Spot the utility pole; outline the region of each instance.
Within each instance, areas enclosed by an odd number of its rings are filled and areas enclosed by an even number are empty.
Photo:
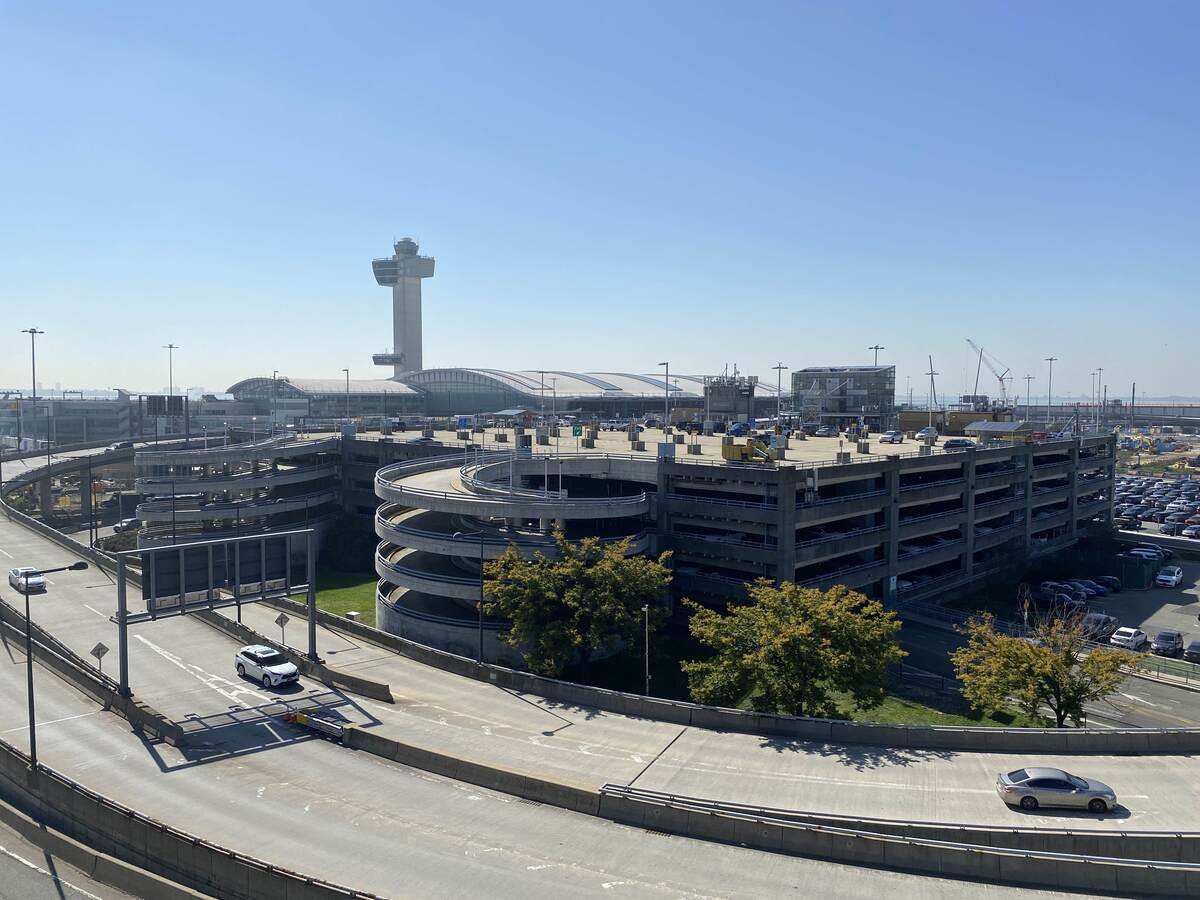
[[[1049,428],[1051,423],[1052,385],[1052,381],[1053,363],[1059,358],[1050,357],[1045,359],[1049,365],[1047,404],[1047,428]]]
[[[169,386],[168,395],[174,395],[173,372],[173,349],[179,349],[178,345],[174,345],[173,343],[169,343],[163,346],[164,349],[168,349],[169,363]]]
[[[670,388],[669,383],[669,362],[660,362],[658,365],[665,367],[664,384],[664,418],[663,427],[665,436],[665,430],[669,422],[669,392]]]
[[[938,374],[934,369],[931,354],[929,357],[929,370],[926,374],[930,377],[930,389],[928,403],[928,413],[929,417],[928,424],[932,428],[933,405],[936,400],[936,395],[934,377]]]
[[[777,371],[777,411],[776,424],[781,426],[782,404],[782,398],[781,381],[782,371],[790,368],[783,365],[781,361],[773,368]]]
[[[878,351],[887,348],[883,346],[878,344],[868,347],[867,349],[874,351],[874,365],[878,367]]]
[[[37,401],[36,384],[36,336],[45,332],[34,327],[23,329],[21,333],[29,333],[31,341],[31,385],[32,391],[31,396],[31,400]],[[47,434],[47,441],[49,438],[49,434]]]

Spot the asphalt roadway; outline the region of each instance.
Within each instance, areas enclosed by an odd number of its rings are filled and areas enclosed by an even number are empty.
[[[0,826],[0,900],[124,900],[133,896],[101,883],[32,844],[6,826]]]
[[[316,706],[412,743],[584,785],[618,782],[718,799],[850,814],[983,823],[1102,828],[1188,829],[1195,826],[1193,794],[1200,763],[1186,756],[1042,758],[1113,784],[1126,806],[1102,817],[1013,813],[999,802],[992,787],[996,771],[1036,762],[1007,756],[812,744],[699,730],[558,705],[445,673],[321,629],[320,651],[333,665],[390,683],[397,704],[376,703],[305,682],[284,695],[239,680],[232,670],[235,642],[195,619],[171,619],[131,628],[131,683],[139,697],[205,735],[184,751],[140,741],[121,721],[43,671],[38,672],[39,749],[43,761],[90,787],[185,830],[298,870],[390,895],[607,896],[616,889],[638,896],[773,896],[790,890],[801,896],[856,897],[882,893],[927,897],[992,896],[1004,889],[824,864],[651,834],[449,781],[311,738],[258,708],[282,699],[298,705]],[[34,598],[34,618],[83,655],[99,640],[115,648],[115,588],[103,572],[54,574],[48,593]],[[0,733],[24,747],[23,658],[10,640],[0,656]],[[71,561],[65,550],[15,524],[0,519],[0,562],[48,567]],[[246,622],[274,637],[273,610],[247,606]],[[287,636],[301,641],[304,627],[297,621]],[[10,604],[21,599],[2,586]]]

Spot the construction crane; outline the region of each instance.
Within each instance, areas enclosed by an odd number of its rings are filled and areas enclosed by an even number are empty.
[[[1002,402],[1007,406],[1008,394],[1006,379],[1012,369],[1006,366],[993,356],[985,353],[984,349],[967,337],[966,342],[978,355],[978,359],[974,395],[978,396],[978,386],[980,371],[980,364],[986,365],[991,373],[997,378]]]

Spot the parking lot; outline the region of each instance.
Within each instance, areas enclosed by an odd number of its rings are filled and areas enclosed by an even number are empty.
[[[1125,531],[1174,536],[1200,541],[1200,481],[1187,478],[1165,478],[1146,476],[1124,476],[1118,478],[1114,492],[1114,520],[1118,527]]]
[[[1119,619],[1122,626],[1140,627],[1151,640],[1162,629],[1176,629],[1184,633],[1185,644],[1200,638],[1200,623],[1196,620],[1200,612],[1200,563],[1174,559],[1170,564],[1182,566],[1183,580],[1178,588],[1165,588],[1153,587],[1145,591],[1126,590],[1116,594],[1111,594],[1092,604],[1093,607]]]

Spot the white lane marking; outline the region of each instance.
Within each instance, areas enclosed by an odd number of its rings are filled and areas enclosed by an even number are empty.
[[[10,559],[13,559],[14,557],[2,548],[0,548],[0,553],[1,553],[5,556]]]
[[[47,726],[90,716],[96,715],[98,711],[85,713],[64,717],[57,719],[37,722],[37,727]],[[1,731],[0,734],[6,734],[28,730],[28,724]]]
[[[48,877],[56,884],[69,889],[90,900],[102,900],[104,899],[64,880],[33,862],[12,851],[0,845],[0,853],[5,855],[40,874]]]
[[[1118,692],[1121,696],[1138,703],[1144,704],[1153,708],[1158,708],[1158,704],[1153,703],[1138,696],[1122,692]]]
[[[625,884],[627,882],[621,881],[613,881],[609,882],[605,882],[601,885],[603,889],[608,890],[612,889],[613,887]]]
[[[194,677],[202,683],[230,700],[240,704],[243,697],[248,696],[264,701],[271,700],[267,696],[215,674],[208,672],[200,667],[190,663],[185,663],[180,657],[160,647],[138,633],[135,638],[176,666]]]
[[[102,618],[109,619],[110,617],[106,614],[102,612],[87,604],[83,604],[84,607]]]

